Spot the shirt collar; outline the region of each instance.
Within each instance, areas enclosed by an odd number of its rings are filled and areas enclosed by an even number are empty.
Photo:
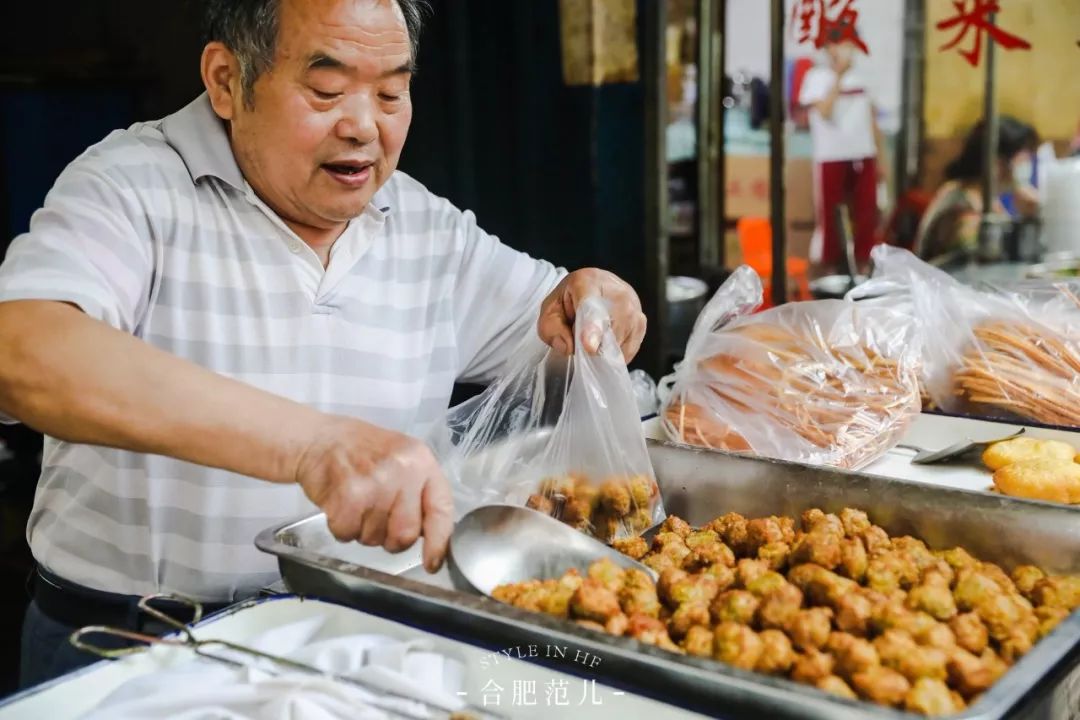
[[[250,189],[235,159],[224,121],[219,118],[212,108],[208,95],[205,91],[187,106],[163,120],[162,130],[167,142],[175,149],[185,164],[194,183],[207,176],[218,178],[241,192],[247,193]],[[371,213],[379,220],[390,211],[389,195],[383,187],[373,195],[365,211]]]

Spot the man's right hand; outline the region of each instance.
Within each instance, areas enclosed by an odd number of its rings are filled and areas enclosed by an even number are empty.
[[[326,513],[330,531],[340,541],[355,540],[370,546],[381,546],[391,552],[400,552],[410,547],[422,536],[424,540],[423,561],[428,572],[436,572],[443,562],[453,527],[453,502],[450,487],[429,447],[419,440],[351,418],[328,416],[302,453],[296,467],[296,479],[308,497]]]

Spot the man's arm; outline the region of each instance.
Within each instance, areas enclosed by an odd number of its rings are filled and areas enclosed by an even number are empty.
[[[296,481],[298,459],[326,419],[318,411],[212,372],[164,352],[88,316],[66,303],[40,300],[0,302],[0,410],[45,433],[65,441],[110,446],[140,452],[159,454],[277,482]]]
[[[811,103],[812,107],[818,111],[822,118],[827,120],[831,120],[835,103],[841,92],[842,74],[837,74],[835,81],[830,87],[823,98],[815,102]]]
[[[877,120],[877,116],[876,107],[871,106],[871,121],[873,130],[876,153],[876,163],[877,179],[888,183],[889,179],[889,167],[885,150],[884,137]]]

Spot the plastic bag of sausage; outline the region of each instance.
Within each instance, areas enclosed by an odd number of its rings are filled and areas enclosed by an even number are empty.
[[[505,374],[481,394],[450,410],[447,423],[453,448],[441,453],[443,465],[454,485],[458,514],[485,504],[522,504],[553,516],[605,542],[636,535],[664,519],[664,511],[646,446],[632,383],[602,299],[583,302],[576,315],[574,352],[568,356],[545,346],[532,335],[519,346]],[[582,339],[585,328],[602,327],[602,338],[598,354],[586,353]]]
[[[762,286],[755,272],[745,266],[736,270],[705,307],[694,327],[683,362],[677,367],[663,413],[666,434],[677,442],[810,464],[854,468],[864,467],[897,443],[920,410],[917,373],[919,355],[912,320],[887,308],[862,308],[851,302],[828,300],[791,303],[754,314],[762,300]]]

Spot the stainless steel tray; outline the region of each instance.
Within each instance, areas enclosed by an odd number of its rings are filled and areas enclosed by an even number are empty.
[[[540,649],[534,661],[706,714],[731,718],[898,718],[914,716],[874,705],[837,699],[798,683],[743,671],[704,659],[678,656],[632,640],[605,635],[454,589],[447,575],[426,577],[416,559],[334,542],[318,515],[265,530],[255,541],[260,549],[278,556],[282,573],[292,591],[327,598],[491,649],[528,654],[530,644]],[[821,468],[709,452],[668,444],[650,443],[650,452],[667,511],[699,524],[729,510],[749,515],[796,514],[811,506],[833,511],[848,505],[864,509],[891,534],[913,534],[936,548],[961,545],[980,557],[1009,567],[1032,562],[1053,572],[1080,573],[1080,511],[1065,507]],[[1078,717],[1080,708],[1080,610],[1047,636],[976,704],[955,717],[973,719]]]

